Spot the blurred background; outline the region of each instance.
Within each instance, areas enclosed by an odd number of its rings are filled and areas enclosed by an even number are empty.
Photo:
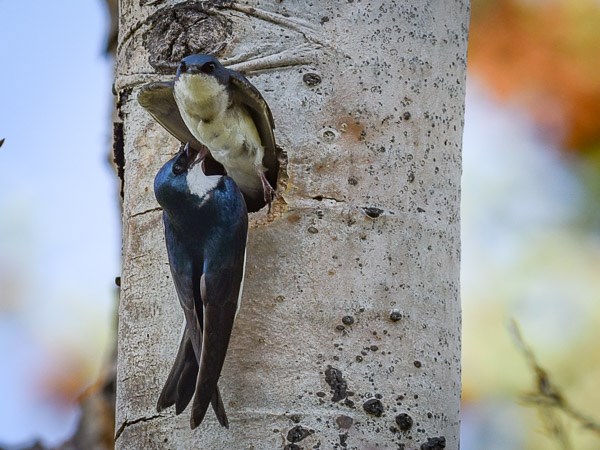
[[[600,449],[600,388],[600,233],[600,3],[596,0],[473,0],[465,123],[462,219],[463,383],[462,449]],[[0,94],[0,138],[7,139],[0,150],[0,427],[0,448],[77,448],[84,412],[110,425],[111,355],[114,341],[117,288],[115,282],[120,270],[119,187],[111,162],[112,62],[108,50],[112,41],[109,10],[105,1],[54,2],[24,0],[0,3],[0,55],[4,64]],[[514,317],[539,366],[517,346],[507,324]],[[102,395],[109,403],[90,400]]]
[[[0,447],[19,448],[32,446],[38,440],[49,446],[56,446],[72,436],[80,417],[79,396],[107,371],[114,341],[117,292],[115,278],[120,273],[120,247],[119,184],[111,166],[112,60],[106,53],[110,20],[106,3],[99,0],[49,2],[41,0],[0,1],[0,59],[3,63],[0,92],[0,139],[5,138],[0,154]]]

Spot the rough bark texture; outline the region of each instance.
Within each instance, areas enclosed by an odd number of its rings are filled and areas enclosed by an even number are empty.
[[[458,448],[460,384],[459,218],[460,151],[463,121],[468,0],[426,1],[361,0],[317,1],[182,2],[122,0],[116,83],[124,129],[123,277],[119,329],[119,363],[117,383],[117,447],[124,449],[201,449],[394,448]],[[244,297],[220,384],[231,425],[229,431],[219,427],[211,412],[198,430],[190,432],[188,411],[175,418],[173,411],[156,414],[155,403],[175,354],[182,319],[168,267],[159,210],[152,191],[153,176],[179,145],[137,105],[135,98],[139,84],[173,71],[174,63],[187,53],[212,51],[225,62],[246,70],[271,106],[275,118],[277,140],[289,158],[272,216],[261,210],[252,216]]]

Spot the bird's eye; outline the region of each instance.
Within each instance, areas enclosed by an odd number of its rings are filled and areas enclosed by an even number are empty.
[[[177,176],[181,174],[187,170],[186,163],[181,161],[182,160],[178,160],[173,164],[172,169],[173,174]]]
[[[204,73],[209,74],[213,73],[216,68],[216,66],[213,62],[210,62],[206,63],[202,66],[201,71]]]

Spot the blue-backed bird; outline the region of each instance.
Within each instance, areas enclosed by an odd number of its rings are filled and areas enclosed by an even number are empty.
[[[175,404],[177,415],[186,408],[192,398],[191,424],[192,430],[201,423],[211,402],[221,426],[228,427],[228,421],[217,384],[224,362],[235,317],[240,304],[244,276],[248,222],[247,210],[240,190],[230,177],[218,175],[206,176],[198,159],[198,152],[187,146],[161,168],[156,176],[154,186],[156,199],[163,209],[163,220],[168,258],[174,283],[185,318],[185,329],[175,361],[157,403],[158,412]]]
[[[161,125],[182,142],[203,153],[207,151],[223,167],[229,177],[233,178],[243,193],[250,211],[255,211],[266,204],[270,205],[274,195],[279,167],[274,132],[274,120],[268,104],[258,90],[239,72],[225,68],[215,57],[208,55],[189,55],[179,63],[174,81],[149,83],[142,87],[137,100]]]

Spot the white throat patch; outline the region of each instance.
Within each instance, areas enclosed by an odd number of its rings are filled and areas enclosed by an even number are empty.
[[[215,77],[202,74],[183,74],[175,81],[174,88],[174,97],[184,121],[193,134],[198,124],[194,123],[200,118],[203,120],[213,120],[225,111],[228,105],[229,97],[225,89],[225,86],[221,85]]]
[[[197,195],[199,198],[203,198],[209,191],[215,188],[221,176],[219,175],[215,175],[209,176],[205,175],[202,169],[202,163],[197,163],[189,170],[186,176],[186,180],[191,194]]]

